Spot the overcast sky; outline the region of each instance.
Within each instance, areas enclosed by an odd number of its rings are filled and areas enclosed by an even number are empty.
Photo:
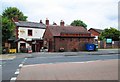
[[[0,11],[0,15],[4,9],[8,7],[16,7],[24,13],[24,15],[28,16],[28,21],[37,22],[39,22],[41,20],[45,23],[47,17],[52,25],[54,21],[55,22],[59,25],[60,24],[60,20],[64,20],[66,25],[69,25],[72,21],[77,19],[80,20],[84,21],[88,26],[87,25],[88,30],[90,28],[98,28],[103,29],[109,27],[113,27],[118,28],[118,1],[120,0],[2,0],[0,4],[1,6]]]

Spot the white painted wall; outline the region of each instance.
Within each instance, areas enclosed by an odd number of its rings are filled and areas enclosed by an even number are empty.
[[[22,38],[26,40],[27,39],[31,39],[29,38],[33,39],[36,38],[34,39],[38,39],[42,38],[44,33],[45,29],[32,28],[20,27],[18,29],[18,35],[19,33],[18,38]],[[33,34],[32,32],[32,36],[28,36],[28,29],[32,30]]]
[[[29,44],[23,41],[19,41],[18,44],[18,52],[20,52],[20,43],[26,43],[26,47],[27,49],[29,45],[30,46]]]

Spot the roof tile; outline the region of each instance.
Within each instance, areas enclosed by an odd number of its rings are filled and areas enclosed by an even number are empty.
[[[34,29],[34,27],[46,29],[44,28],[46,27],[45,24],[38,23],[34,22],[22,21],[17,21],[19,22],[15,22],[16,26],[23,27],[21,26],[26,27],[33,27]]]
[[[56,26],[48,26],[48,27],[50,30],[53,36],[60,36],[61,33],[70,34],[84,34],[91,33],[84,28],[85,27],[77,26],[60,26],[54,25]]]

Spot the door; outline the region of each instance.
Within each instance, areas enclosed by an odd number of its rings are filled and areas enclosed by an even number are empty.
[[[35,44],[32,44],[32,51],[35,52]]]
[[[48,51],[51,52],[52,52],[52,41],[49,41],[49,47]]]

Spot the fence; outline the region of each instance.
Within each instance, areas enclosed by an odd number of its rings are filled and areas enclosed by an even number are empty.
[[[112,41],[112,43],[106,43],[106,41],[98,41],[98,48],[120,48],[120,41]]]

